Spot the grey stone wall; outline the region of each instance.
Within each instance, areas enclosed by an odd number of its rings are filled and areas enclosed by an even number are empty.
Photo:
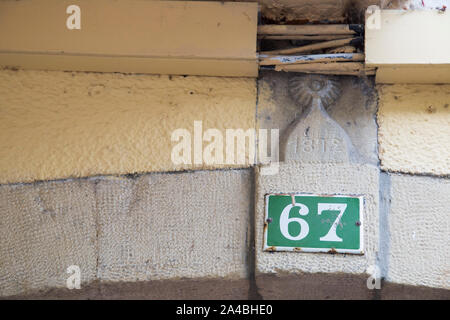
[[[96,281],[101,283],[104,291],[108,292],[108,283],[121,282],[125,284],[140,281],[156,282],[137,292],[145,292],[144,297],[188,297],[189,288],[204,298],[246,298],[248,293],[248,234],[252,193],[252,172],[248,170],[220,170],[167,174],[151,174],[134,177],[106,177],[0,186],[0,193],[0,296],[10,296],[36,292],[53,288],[65,288],[68,275],[65,270],[71,265],[77,265],[81,268],[82,287],[89,286]],[[180,280],[181,291],[160,291],[165,285],[175,287],[173,280]],[[226,284],[223,291],[215,289],[214,280]],[[128,292],[124,284],[121,292]],[[117,290],[109,290],[117,296]]]
[[[380,171],[377,148],[377,94],[372,80],[352,77],[341,77],[336,79],[340,94],[314,113],[291,93],[291,80],[298,75],[262,71],[258,84],[259,92],[256,118],[259,128],[280,129],[280,142],[337,139],[341,145],[332,152],[317,148],[312,152],[292,149],[288,159],[280,163],[276,175],[263,175],[259,165],[249,169],[146,174],[134,176],[109,176],[18,184],[0,185],[0,294],[3,298],[51,298],[228,299],[343,299],[450,298],[450,259],[449,252],[450,216],[450,183],[448,177],[433,177]],[[365,255],[293,252],[266,252],[262,250],[264,219],[264,194],[273,193],[357,194],[364,196],[364,229]],[[67,268],[77,264],[81,270],[81,290],[66,289]],[[366,284],[373,266],[381,269],[381,290],[369,290]],[[305,90],[309,78],[303,78],[295,87]]]

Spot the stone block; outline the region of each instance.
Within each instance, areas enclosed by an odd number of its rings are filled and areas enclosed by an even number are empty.
[[[355,77],[339,77],[340,94],[334,103],[328,105],[326,109],[328,116],[342,127],[334,130],[339,131],[344,130],[348,136],[353,147],[350,153],[351,158],[359,158],[360,163],[368,163],[376,165],[378,161],[377,148],[377,125],[375,120],[377,108],[377,95],[372,81]],[[293,123],[304,115],[305,107],[297,102],[290,91],[299,89],[291,85],[292,79],[298,76],[277,72],[263,71],[259,81],[257,117],[257,124],[258,128],[279,129],[281,145]],[[344,162],[349,159],[329,159],[330,160]],[[330,141],[331,146],[336,142]],[[345,142],[346,147],[350,144]]]
[[[398,284],[450,289],[450,241],[449,237],[450,233],[450,183],[449,179],[393,174],[390,178],[390,209],[388,215],[389,237],[384,240],[387,241],[386,280]]]
[[[80,267],[82,286],[96,278],[97,251],[96,218],[96,202],[93,182],[85,180],[42,182],[34,184],[4,185],[0,186],[0,296],[7,296],[51,288],[65,288],[68,276],[67,268],[72,265],[76,265]]]
[[[144,175],[134,179],[126,178],[113,178],[100,180],[97,187],[99,218],[99,263],[98,276],[101,281],[135,281],[192,278],[215,278],[242,279],[247,277],[247,233],[250,214],[251,184],[251,172],[246,170],[228,170],[224,171],[203,171],[175,174],[158,174]]]
[[[450,116],[450,85],[384,85],[379,87],[379,108],[377,121],[379,125],[379,151],[382,169],[387,171],[420,174],[446,175],[450,174]]]

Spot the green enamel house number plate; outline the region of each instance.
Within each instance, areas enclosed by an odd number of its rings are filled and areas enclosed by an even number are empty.
[[[268,194],[265,198],[264,251],[326,252],[331,253],[342,253],[363,254],[363,197],[359,196],[336,195],[282,194]]]

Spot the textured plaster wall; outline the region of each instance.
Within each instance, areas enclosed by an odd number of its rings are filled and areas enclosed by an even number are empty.
[[[379,108],[377,121],[379,125],[378,135],[379,139],[379,154],[382,170],[419,174],[450,175],[450,86],[446,85],[385,85],[379,87]]]
[[[203,131],[209,128],[217,128],[225,135],[225,128],[241,128],[245,130],[255,127],[256,85],[254,79],[234,78],[164,76],[60,72],[0,70],[0,183],[6,183],[88,176],[104,174],[120,174],[155,171],[169,171],[185,169],[201,169],[207,167],[202,165],[175,165],[171,160],[171,151],[176,142],[171,142],[171,133],[178,128],[184,128],[190,131],[193,139],[193,120],[203,120]]]
[[[448,249],[450,245],[450,221],[449,217],[450,207],[450,183],[449,179],[393,174],[390,178],[390,209],[388,215],[389,235],[381,240],[386,243],[386,279],[391,282],[421,286],[450,289],[450,253]]]
[[[199,171],[190,173],[162,174],[150,174],[137,177],[104,177],[0,186],[0,296],[7,296],[30,293],[51,288],[65,288],[68,275],[65,270],[71,265],[78,265],[81,270],[83,289],[96,279],[105,284],[109,296],[114,296],[114,289],[108,290],[108,282],[121,282],[125,284],[121,289],[125,298],[133,296],[126,288],[126,282],[147,281],[157,281],[153,289],[150,283],[145,290],[147,297],[186,297],[186,292],[199,293],[201,297],[208,299],[208,293],[215,294],[209,298],[242,298],[248,294],[247,267],[248,230],[252,195],[252,172],[244,170]],[[224,280],[224,289],[221,293],[212,288],[218,284],[209,280]],[[164,283],[173,289],[164,291]],[[180,280],[178,290],[174,280]],[[193,279],[199,282],[187,281],[181,279]],[[69,292],[62,292],[60,298]]]

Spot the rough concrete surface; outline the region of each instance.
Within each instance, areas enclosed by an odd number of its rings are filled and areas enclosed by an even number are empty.
[[[96,276],[97,251],[96,218],[96,205],[95,186],[92,181],[84,180],[73,180],[21,185],[0,185],[0,296],[14,295],[47,287],[66,287],[66,280],[70,275],[65,272],[70,265],[79,265],[81,272],[81,282],[85,283],[94,280]]]
[[[384,85],[379,87],[379,108],[377,121],[379,125],[379,154],[382,169],[387,171],[420,174],[450,175],[450,85]]]
[[[256,279],[261,295],[265,298],[265,292],[270,289],[270,282],[265,282],[265,275],[287,275],[319,273],[334,274],[342,273],[354,276],[362,276],[367,279],[366,272],[367,268],[376,264],[378,245],[378,187],[379,169],[371,165],[339,164],[331,163],[304,164],[293,162],[280,163],[279,174],[275,175],[264,175],[256,174],[256,237],[255,241],[256,249]],[[363,218],[365,255],[288,252],[263,252],[264,204],[264,195],[269,193],[305,193],[362,195],[364,199],[364,207]],[[298,293],[301,298],[305,293]],[[326,295],[325,290],[319,294]],[[299,281],[299,286],[303,283]]]
[[[186,277],[187,278],[203,277],[210,278],[225,277],[237,279],[246,278],[246,242],[250,205],[248,201],[251,197],[250,192],[251,174],[247,171],[202,171],[193,173],[144,175],[135,179],[115,178],[99,181],[97,185],[97,196],[99,216],[99,262],[98,277],[103,280],[120,281],[155,280]]]
[[[172,132],[179,128],[187,129],[191,135],[191,147],[193,152],[194,120],[203,121],[203,131],[209,128],[216,128],[225,136],[225,128],[253,129],[255,125],[256,83],[254,79],[244,78],[193,77],[145,75],[130,75],[111,73],[57,72],[0,70],[0,162],[0,183],[7,183],[91,176],[105,174],[120,174],[224,167],[221,165],[210,165],[174,164],[171,159],[172,147],[178,143],[171,141]],[[249,164],[237,164],[230,167],[245,167]]]
[[[450,221],[449,217],[450,207],[450,180],[441,178],[413,176],[393,174],[391,178],[390,196],[391,200],[390,211],[388,215],[389,231],[387,269],[386,280],[394,283],[450,289],[450,253],[449,249],[450,243]]]
[[[28,184],[4,185],[0,187],[0,295],[5,296],[32,294],[39,291],[44,297],[47,290],[53,288],[65,288],[68,276],[66,270],[69,265],[77,265],[81,268],[82,287],[88,286],[94,280],[121,283],[149,280],[170,280],[175,282],[149,282],[153,288],[172,288],[165,291],[141,289],[151,297],[188,297],[190,289],[194,296],[205,297],[211,292],[212,296],[221,297],[220,292],[214,285],[215,281],[224,285],[223,298],[242,297],[248,293],[247,269],[248,227],[251,206],[252,174],[250,170],[224,170],[161,174],[151,174],[135,177],[104,177]],[[117,288],[113,286],[109,294],[112,295]],[[128,292],[125,284],[122,292]],[[202,288],[201,281],[207,284]]]

